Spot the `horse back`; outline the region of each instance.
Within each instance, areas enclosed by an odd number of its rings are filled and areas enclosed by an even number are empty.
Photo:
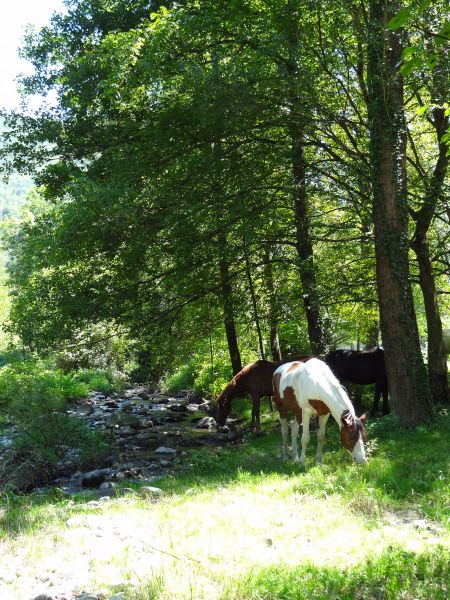
[[[387,386],[387,379],[384,358],[384,352],[382,348],[376,348],[365,351],[339,350],[330,353],[325,357],[325,361],[338,379],[342,382],[349,382],[357,384],[371,384],[375,383],[379,385],[383,388]]]

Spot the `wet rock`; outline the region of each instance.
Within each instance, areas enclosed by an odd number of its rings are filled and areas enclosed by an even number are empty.
[[[160,436],[156,436],[151,434],[145,433],[141,433],[136,436],[136,441],[141,447],[149,449],[156,450],[161,444],[161,440]]]
[[[172,456],[176,454],[176,449],[164,446],[160,446],[155,450],[155,454],[166,456]]]
[[[78,407],[76,411],[76,414],[81,417],[91,415],[94,411],[94,407],[93,405],[89,403],[85,403]]]
[[[96,488],[102,483],[109,477],[113,474],[112,469],[98,469],[93,471],[83,474],[82,481],[82,486],[89,488]]]
[[[215,426],[215,420],[211,417],[204,417],[197,422],[196,427],[198,429],[213,429]]]
[[[170,406],[170,410],[177,412],[187,412],[188,410],[187,406],[185,404],[177,403],[178,404],[173,404]]]
[[[113,426],[117,425],[121,427],[126,426],[133,428],[139,428],[141,421],[139,417],[133,414],[128,413],[120,411],[113,414],[110,419],[109,424]]]

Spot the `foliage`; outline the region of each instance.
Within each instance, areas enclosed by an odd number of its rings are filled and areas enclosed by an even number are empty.
[[[40,361],[29,359],[15,360],[0,368],[0,404],[8,422],[3,425],[14,443],[11,451],[2,466],[0,477],[3,485],[22,490],[30,489],[51,479],[54,475],[59,463],[67,454],[71,454],[79,468],[100,464],[104,456],[109,450],[108,444],[101,434],[92,432],[85,424],[67,413],[68,402],[76,400],[88,394],[92,384],[103,383],[109,390],[113,388],[105,375],[102,379],[99,373],[81,374],[80,378],[50,368]]]
[[[139,380],[177,374],[171,386],[184,385],[191,370],[196,389],[215,392],[230,377],[226,358],[210,361],[209,339],[221,351],[225,347],[225,324],[234,324],[242,356],[260,356],[256,324],[261,332],[263,350],[268,355],[270,332],[278,329],[283,355],[310,352],[312,341],[308,319],[311,289],[321,310],[321,323],[329,345],[378,343],[378,316],[367,121],[367,17],[361,3],[323,2],[313,6],[304,0],[273,3],[213,0],[189,3],[153,2],[151,16],[146,1],[74,0],[67,15],[55,15],[50,25],[28,35],[22,52],[36,67],[35,74],[23,80],[24,95],[56,93],[57,103],[35,113],[7,115],[2,154],[6,169],[33,174],[41,195],[31,199],[26,219],[6,234],[12,292],[11,330],[29,350],[69,349],[67,368],[82,346],[114,335],[121,341],[110,353],[118,355],[119,371],[130,358],[138,360],[134,375]],[[441,106],[441,90],[448,65],[444,56],[430,77],[407,80],[409,132],[408,165],[411,215],[428,205],[439,150],[430,114],[422,106]],[[449,284],[443,272],[448,268],[446,190],[444,182],[430,219],[429,236],[432,275],[443,284],[435,305],[445,309]],[[418,42],[427,36],[425,30],[408,21],[408,32]],[[301,259],[302,231],[311,238],[311,253]],[[301,153],[305,174],[300,183],[292,168]],[[304,193],[306,209],[300,218],[299,191]],[[420,335],[425,340],[427,324],[422,317]],[[437,2],[432,15],[440,11],[444,3]],[[418,278],[412,255],[413,277]]]
[[[89,390],[98,390],[106,394],[123,389],[125,380],[122,374],[112,370],[81,369],[76,372],[74,376],[75,380],[86,384]]]

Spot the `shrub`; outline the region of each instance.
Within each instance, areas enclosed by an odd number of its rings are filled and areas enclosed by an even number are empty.
[[[85,464],[101,461],[107,446],[104,440],[90,431],[87,425],[66,414],[67,401],[80,398],[88,393],[90,385],[58,370],[50,370],[40,361],[25,360],[0,368],[0,403],[9,421],[14,427],[14,444],[4,462],[0,479],[6,482],[13,487],[25,491],[49,480],[57,470],[58,464],[72,447],[77,449],[76,467],[80,468]]]
[[[77,372],[74,376],[75,380],[86,385],[89,390],[98,390],[107,394],[112,392],[122,390],[124,386],[124,375],[111,369],[106,370],[84,369]]]

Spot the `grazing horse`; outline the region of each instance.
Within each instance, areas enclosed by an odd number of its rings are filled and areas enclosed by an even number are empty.
[[[359,384],[371,384],[375,383],[375,391],[373,403],[370,413],[373,417],[377,414],[381,395],[383,396],[382,412],[384,416],[390,412],[388,401],[388,386],[383,349],[378,347],[363,351],[345,350],[340,349],[329,353],[324,357],[324,360],[341,383],[348,382]]]
[[[258,432],[260,428],[260,398],[267,395],[270,399],[273,395],[272,378],[274,372],[280,365],[294,360],[292,357],[283,361],[273,362],[265,360],[259,360],[246,366],[238,373],[233,378],[217,397],[217,404],[211,413],[215,419],[219,426],[223,426],[231,410],[231,401],[235,398],[241,397],[248,393],[251,397],[252,401],[252,415],[251,428]],[[301,356],[295,359],[299,361],[306,361],[311,357]]]
[[[318,439],[316,459],[318,463],[322,463],[322,450],[325,439],[325,429],[330,413],[336,421],[340,429],[340,439],[342,444],[353,456],[355,463],[366,463],[364,443],[365,437],[364,421],[366,416],[356,417],[354,409],[345,390],[324,362],[313,357],[307,363],[297,362],[287,363],[276,369],[273,376],[274,400],[279,412],[283,444],[283,460],[287,459],[288,422],[287,417],[288,412],[294,412],[295,417],[291,425],[292,449],[292,458],[294,462],[299,462],[303,466],[305,462],[306,451],[310,438],[309,426],[311,417],[316,414],[319,419]],[[302,440],[302,454],[298,458],[297,438],[301,422],[303,427]]]

